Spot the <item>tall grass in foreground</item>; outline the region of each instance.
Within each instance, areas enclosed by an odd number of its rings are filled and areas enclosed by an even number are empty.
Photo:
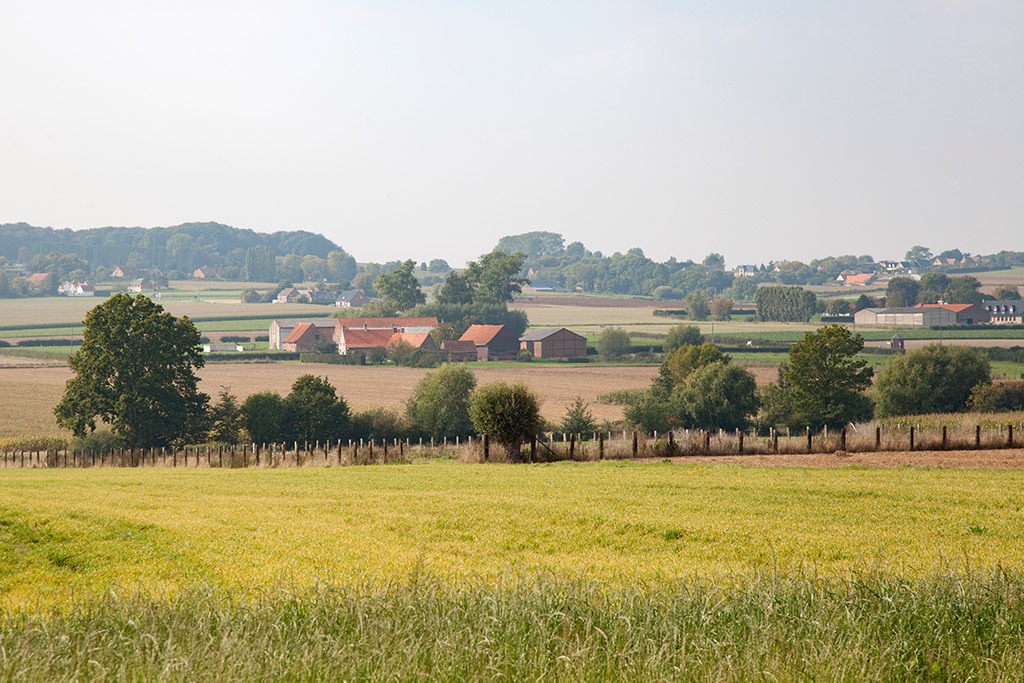
[[[111,595],[47,613],[14,613],[0,616],[0,680],[107,679],[224,680],[281,679],[510,680],[796,680],[1020,680],[1024,674],[1024,577],[995,570],[981,575],[951,573],[913,581],[882,575],[840,581],[804,576],[762,575],[724,585],[701,579],[678,584],[610,589],[591,583],[539,579],[514,585],[470,585],[429,581],[376,588],[341,588],[325,586],[298,595],[286,591],[255,598],[200,588],[166,600]]]

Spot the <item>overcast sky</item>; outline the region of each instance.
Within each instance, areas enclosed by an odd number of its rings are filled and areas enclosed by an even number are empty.
[[[724,254],[729,265],[847,254],[900,257],[914,244],[980,253],[1024,249],[1024,3],[1020,0],[681,1],[349,2],[325,0],[193,2],[1,0],[0,5],[0,221],[60,227],[159,226],[211,220],[261,231],[300,229],[323,233],[362,261],[445,258],[455,266],[490,250],[502,235],[547,229],[607,254],[639,246],[651,258],[701,259],[711,251]]]

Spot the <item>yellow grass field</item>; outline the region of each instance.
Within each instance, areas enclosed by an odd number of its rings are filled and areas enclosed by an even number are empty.
[[[1024,568],[1024,523],[1021,516],[1024,471],[843,468],[834,469],[709,466],[669,463],[565,463],[541,466],[474,465],[436,461],[421,464],[341,468],[217,470],[31,470],[2,472],[0,485],[0,607],[42,606],[115,588],[166,594],[199,584],[260,593],[318,583],[412,582],[423,576],[493,583],[517,577],[536,575],[628,585],[779,571],[800,571],[824,577],[879,572],[914,576],[952,567],[969,571]]]
[[[262,391],[274,391],[285,395],[297,377],[306,373],[327,377],[355,411],[383,405],[401,410],[412,394],[416,384],[429,370],[397,367],[328,365],[291,363],[247,364],[243,363],[221,364],[209,364],[199,372],[202,390],[215,397],[222,386],[240,398]],[[479,384],[497,381],[522,381],[542,398],[542,416],[558,423],[577,396],[592,403],[601,394],[618,389],[647,388],[658,372],[654,366],[611,367],[532,365],[526,364],[512,368],[470,364]],[[0,438],[29,437],[55,434],[59,432],[52,414],[53,406],[59,401],[65,382],[73,375],[66,366],[36,367],[0,367]],[[591,409],[596,420],[622,418],[622,407],[593,403]]]

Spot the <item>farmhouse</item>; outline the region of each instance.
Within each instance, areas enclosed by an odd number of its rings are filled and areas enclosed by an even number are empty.
[[[438,326],[438,320],[434,317],[406,318],[393,317],[391,318],[340,318],[336,320],[333,338],[338,344],[339,352],[344,355],[353,350],[366,350],[386,347],[396,333],[421,334],[428,333]],[[438,350],[435,342],[434,349]]]
[[[293,287],[286,287],[279,292],[274,301],[276,303],[293,303],[299,296],[299,290]]]
[[[851,273],[847,274],[842,274],[837,277],[837,281],[845,286],[867,286],[873,284],[875,281],[876,277],[874,273]]]
[[[412,333],[396,332],[387,343],[390,348],[402,343],[407,344],[415,350],[431,353],[438,353],[440,350],[435,340],[429,334],[424,332],[418,333]]]
[[[117,265],[111,272],[110,277],[118,279],[134,279],[137,275],[137,269],[130,266],[121,266]]]
[[[860,325],[919,326],[949,326],[957,324],[956,313],[944,308],[904,307],[906,308],[867,308],[855,313],[854,318],[855,324]]]
[[[521,349],[528,351],[536,358],[558,358],[585,357],[587,348],[586,338],[565,328],[558,328],[548,327],[531,331],[520,338]]]
[[[989,322],[990,316],[988,311],[981,304],[943,304],[917,304],[917,307],[924,308],[942,308],[954,312],[956,316],[956,323],[962,325],[970,325]]]
[[[340,308],[360,308],[368,303],[369,299],[361,289],[347,290],[342,291],[336,295],[334,305]]]
[[[326,319],[302,320],[274,320],[270,323],[268,337],[268,348],[272,350],[283,350],[283,342],[292,332],[297,326],[303,323],[308,323],[316,327],[325,335],[329,338],[333,337],[337,321],[332,318],[324,318]]]
[[[319,327],[312,323],[299,323],[288,335],[282,342],[283,351],[304,352],[311,351],[315,343],[322,341],[333,341],[333,328],[329,327]]]
[[[472,340],[444,340],[441,345],[441,352],[447,361],[452,362],[468,362],[477,361],[478,357],[476,345]]]
[[[335,332],[334,337],[338,344],[339,353],[343,355],[356,351],[367,352],[376,349],[386,349],[396,333],[393,329],[338,328]]]
[[[208,267],[202,267],[196,269],[193,273],[193,278],[200,279],[219,279],[219,273],[215,269]]]
[[[471,325],[461,337],[459,341],[470,341],[474,343],[477,353],[477,359],[481,361],[494,360],[501,358],[513,358],[517,355],[519,348],[519,339],[506,325]]]
[[[990,317],[990,322],[994,324],[1013,325],[1024,323],[1024,300],[984,300],[981,305],[988,313]]]
[[[95,287],[85,282],[81,282],[75,280],[63,282],[58,289],[58,294],[66,296],[80,297],[81,296],[95,296]]]
[[[130,283],[129,284],[126,289],[128,292],[139,293],[153,290],[154,288],[150,279],[144,278],[137,278]]]

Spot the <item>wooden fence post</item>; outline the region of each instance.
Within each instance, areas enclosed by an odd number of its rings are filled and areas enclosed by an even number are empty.
[[[537,438],[536,434],[531,436],[530,451],[530,462],[531,464],[536,461],[537,449]]]
[[[1014,438],[1013,424],[1007,424],[1007,448],[1013,448]]]
[[[704,431],[703,438],[703,451],[705,455],[710,455],[710,444],[711,438],[710,431]]]
[[[772,443],[772,451],[778,454],[778,443],[779,435],[777,430],[772,429],[772,433],[771,437]]]
[[[876,452],[881,450],[881,427],[876,426],[875,433],[875,450]]]
[[[605,452],[605,436],[603,432],[601,432],[598,437],[598,450],[599,460],[603,460]]]
[[[737,430],[738,438],[738,450],[739,454],[744,454],[744,432],[741,430]]]
[[[975,434],[975,448],[980,450],[981,444],[981,425],[976,425]]]
[[[915,430],[914,426],[910,426],[909,431],[909,450],[912,451],[914,450],[915,442]]]
[[[947,438],[947,425],[942,425],[942,431],[941,450],[946,450],[948,441]]]
[[[810,428],[811,427],[807,427],[806,432],[806,439],[807,443],[806,452],[811,454],[813,451],[812,438],[812,434]]]
[[[638,455],[638,449],[639,445],[638,438],[638,432],[634,430],[632,438],[632,455],[635,459]]]
[[[847,445],[847,433],[845,425],[840,432],[840,450],[846,451]]]
[[[483,442],[483,458],[484,462],[489,461],[489,456],[490,452],[489,445],[489,436],[485,433],[482,438]]]
[[[573,460],[575,456],[576,436],[575,434],[571,434],[569,442],[569,459]]]

